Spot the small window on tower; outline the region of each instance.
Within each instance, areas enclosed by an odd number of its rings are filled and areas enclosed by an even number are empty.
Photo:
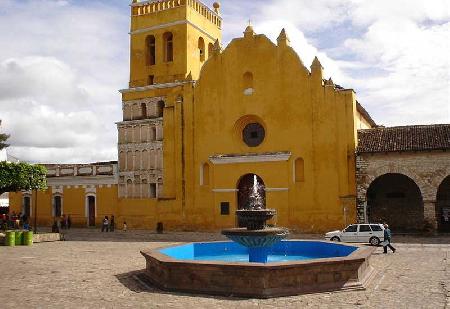
[[[157,103],[157,117],[163,117],[163,113],[165,105],[164,100],[163,102],[162,100]]]
[[[147,118],[147,107],[145,103],[141,103],[141,107],[142,117],[143,119]]]
[[[149,75],[148,78],[148,85],[153,85],[154,83],[154,75]]]
[[[200,59],[201,62],[205,61],[205,43],[203,38],[201,36],[198,41],[198,47]]]
[[[156,183],[151,183],[150,185],[149,192],[150,190],[149,194],[149,197],[152,198],[156,198]]]
[[[167,32],[163,34],[164,44],[164,58],[165,62],[172,62],[173,60],[173,35],[171,32]]]
[[[251,95],[254,93],[253,78],[253,74],[250,72],[246,72],[243,76],[243,81],[244,95]]]
[[[155,37],[152,35],[151,35],[146,38],[147,52],[147,65],[154,65],[156,62],[156,52]]]

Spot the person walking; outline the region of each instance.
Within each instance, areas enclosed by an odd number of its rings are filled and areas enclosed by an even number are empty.
[[[383,249],[383,253],[386,254],[387,254],[387,248],[389,247],[392,251],[394,254],[396,250],[391,244],[391,232],[389,228],[388,224],[385,223],[384,226],[384,234]]]
[[[71,227],[72,222],[70,214],[69,214],[67,218],[67,228],[70,229]]]
[[[104,232],[106,230],[107,233],[108,231],[109,225],[109,221],[108,216],[105,216],[102,223],[102,227],[101,232]]]
[[[111,215],[110,223],[109,227],[110,225],[110,227],[109,231],[112,232],[114,232],[115,226],[115,222],[114,215]]]

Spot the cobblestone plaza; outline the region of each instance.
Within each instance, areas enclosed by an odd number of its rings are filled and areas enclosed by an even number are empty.
[[[213,240],[223,240],[222,236],[216,234],[194,233],[178,233],[156,234],[145,231],[136,231],[108,233],[101,233],[96,230],[77,229],[68,231],[65,236],[67,241],[35,244],[30,247],[0,247],[0,269],[2,281],[0,288],[3,308],[183,308],[191,307],[204,308],[400,308],[450,308],[450,237],[435,237],[427,238],[394,236],[395,245],[398,249],[396,253],[382,254],[382,248],[377,249],[372,258],[372,265],[377,271],[366,290],[312,294],[281,298],[265,299],[247,299],[186,294],[160,291],[141,279],[145,266],[145,262],[139,251],[145,249],[182,242]],[[320,235],[292,235],[292,238],[320,238]]]

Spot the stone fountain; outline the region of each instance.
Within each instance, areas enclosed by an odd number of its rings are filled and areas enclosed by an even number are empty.
[[[221,233],[233,241],[238,243],[248,248],[249,252],[249,262],[266,263],[270,248],[275,244],[285,238],[289,233],[286,228],[268,227],[265,223],[277,214],[275,209],[264,209],[264,200],[259,192],[261,188],[256,175],[254,175],[253,188],[247,204],[244,209],[237,210],[236,213],[238,220],[244,227],[240,228],[225,229]]]
[[[374,270],[370,263],[370,257],[376,248],[364,246],[359,247],[322,241],[298,240],[279,241],[288,235],[287,229],[266,226],[266,222],[277,213],[272,209],[264,209],[264,195],[263,187],[258,188],[258,183],[255,176],[252,187],[246,188],[242,192],[246,207],[236,212],[241,228],[226,229],[221,233],[234,241],[206,242],[181,244],[141,251],[146,260],[145,280],[164,290],[232,296],[265,298],[294,295],[305,293],[328,292],[334,290],[363,289],[373,276]]]

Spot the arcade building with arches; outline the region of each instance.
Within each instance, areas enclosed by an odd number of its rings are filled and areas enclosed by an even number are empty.
[[[48,189],[35,195],[30,192],[12,193],[10,197],[11,210],[27,212],[32,218],[35,200],[39,224],[50,224],[57,215],[70,214],[74,226],[99,226],[104,215],[115,215],[117,223],[126,222],[130,228],[155,229],[158,223],[163,223],[165,229],[175,230],[215,231],[236,225],[235,211],[246,206],[246,197],[256,178],[266,208],[276,208],[278,216],[270,223],[303,232],[321,232],[343,227],[353,222],[388,221],[394,230],[419,231],[427,225],[438,231],[450,231],[450,125],[411,126],[388,128],[378,126],[358,101],[354,90],[341,87],[323,76],[323,68],[317,56],[308,68],[290,45],[288,36],[283,28],[275,44],[248,25],[242,37],[233,39],[225,49],[221,44],[222,19],[218,2],[210,8],[196,0],[158,0],[131,3],[130,54],[130,76],[128,88],[121,90],[123,117],[118,123],[118,161],[87,164],[62,164],[48,165]]]

